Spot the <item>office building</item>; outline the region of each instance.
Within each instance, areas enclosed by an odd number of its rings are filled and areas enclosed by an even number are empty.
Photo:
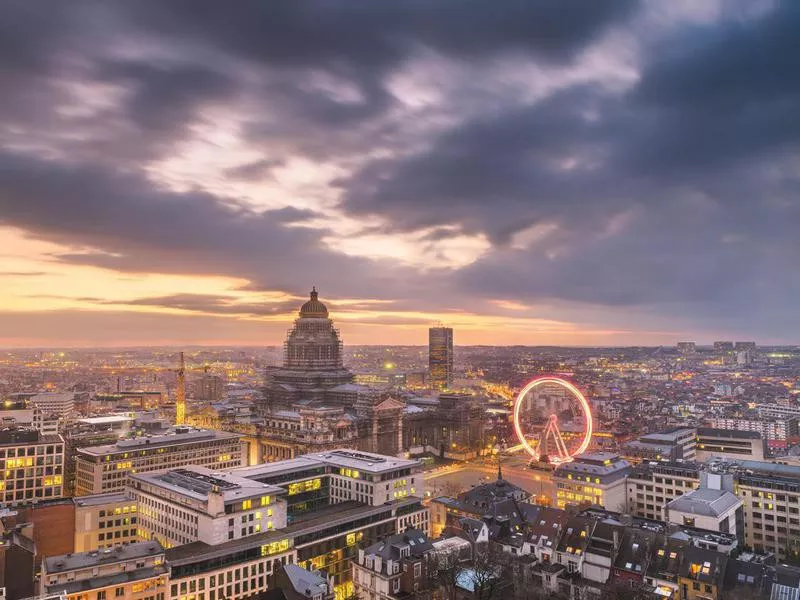
[[[138,509],[136,501],[131,499],[123,492],[76,497],[72,499],[75,505],[74,524],[74,552],[88,552],[93,550],[111,548],[118,545],[127,544],[138,541],[137,529],[138,525]]]
[[[231,472],[237,476],[286,489],[287,513],[290,521],[304,512],[309,512],[328,504],[355,501],[374,506],[408,497],[422,494],[422,463],[418,460],[398,458],[344,449],[327,452],[310,454],[290,460],[236,469]]]
[[[453,377],[453,328],[441,327],[433,327],[429,329],[429,383],[433,389],[442,390],[451,388]]]
[[[213,545],[286,526],[286,503],[279,497],[285,494],[285,489],[234,475],[229,472],[213,471],[204,467],[191,465],[163,472],[131,474],[129,493],[138,507],[138,536],[145,540],[158,540],[166,549],[198,541]]]
[[[677,342],[677,350],[680,355],[685,356],[693,356],[696,352],[696,342]]]
[[[665,510],[668,503],[699,486],[700,478],[700,467],[697,463],[689,462],[644,462],[631,469],[627,479],[627,509],[630,514],[638,517],[662,521],[666,520]]]
[[[714,341],[713,344],[713,348],[716,353],[731,353],[734,349],[734,343],[730,341]]]
[[[556,505],[562,509],[568,504],[582,505],[581,504],[602,506],[611,510],[624,512],[626,505],[626,479],[631,467],[630,463],[615,454],[607,453],[588,453],[575,456],[573,461],[558,465],[551,476],[556,487]]]
[[[217,469],[228,469],[245,465],[244,451],[238,434],[226,432],[177,427],[167,434],[120,440],[110,445],[76,448],[76,478],[75,495],[80,496],[123,491],[128,481],[130,472],[142,473],[185,466],[191,464]]]
[[[0,429],[0,470],[4,471],[4,475],[0,481],[0,499],[4,505],[15,506],[43,500],[63,497],[64,456],[64,439],[58,435],[43,435],[35,429],[17,428]]]
[[[168,575],[163,548],[156,542],[142,542],[100,551],[96,550],[48,557],[43,560],[39,594],[65,594],[68,600],[164,600]]]
[[[764,460],[766,447],[765,442],[759,432],[703,427],[697,429],[696,454],[696,461],[705,462],[713,458],[745,459],[759,461]]]
[[[669,461],[684,460],[691,461],[695,459],[696,451],[696,428],[677,427],[663,431],[647,434],[633,441],[626,443],[622,449],[622,456],[634,464],[644,460],[651,461],[658,461],[665,460]]]
[[[69,392],[65,393],[55,392],[44,392],[30,396],[30,402],[39,407],[44,415],[54,415],[61,419],[69,416],[74,412],[75,406],[75,393]]]
[[[274,588],[277,574],[286,564],[296,564],[309,571],[324,570],[331,579],[338,598],[348,598],[352,593],[352,562],[356,559],[359,545],[368,545],[405,529],[406,517],[419,513],[428,513],[417,498],[407,498],[377,506],[369,506],[354,501],[327,506],[312,513],[308,513],[284,529],[265,532],[215,545],[198,542],[166,550],[166,555],[169,566],[169,600],[177,600],[186,595],[204,593],[207,600],[240,600],[261,591]]]

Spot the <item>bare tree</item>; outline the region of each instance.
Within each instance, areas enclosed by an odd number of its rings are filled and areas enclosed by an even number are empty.
[[[429,561],[428,565],[429,579],[441,592],[444,600],[455,600],[458,583],[464,568],[463,564],[460,561],[457,553],[453,552],[446,552],[431,554],[428,559]]]

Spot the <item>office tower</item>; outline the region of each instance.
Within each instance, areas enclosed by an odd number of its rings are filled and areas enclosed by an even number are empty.
[[[137,532],[138,510],[136,501],[130,498],[123,492],[112,493],[78,497],[73,498],[75,509],[74,522],[75,526],[74,537],[74,552],[82,552],[113,547],[138,541]]]
[[[677,342],[677,349],[679,353],[684,356],[694,355],[696,351],[696,343],[687,341],[688,342]]]
[[[452,385],[453,369],[453,328],[441,327],[433,327],[429,329],[429,380],[432,388],[440,390],[448,389]]]
[[[130,494],[139,508],[139,538],[158,540],[166,549],[198,541],[213,545],[286,526],[286,502],[280,497],[286,493],[283,488],[258,482],[226,472],[192,465],[164,472],[131,474]]]
[[[70,392],[66,393],[50,392],[46,392],[33,395],[30,397],[30,401],[41,409],[42,413],[55,415],[61,418],[66,417],[72,414],[75,408],[75,393]]]
[[[713,348],[715,352],[720,353],[728,353],[734,351],[734,343],[730,341],[715,341],[713,344]]]
[[[246,463],[239,434],[226,432],[178,427],[172,433],[120,440],[113,444],[77,449],[75,495],[79,496],[123,491],[128,481],[130,472],[142,473],[192,464],[222,469],[242,466]]]
[[[0,464],[4,466],[5,474],[0,480],[0,502],[12,506],[32,503],[39,500],[63,497],[64,441],[60,435],[43,435],[35,429],[19,428],[0,429]]]

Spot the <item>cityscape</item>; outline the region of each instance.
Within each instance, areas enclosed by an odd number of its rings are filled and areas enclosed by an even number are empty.
[[[796,0],[598,1],[312,0],[132,0],[127,2],[0,0],[0,575],[0,600],[800,600],[800,201],[797,193],[800,5]]]

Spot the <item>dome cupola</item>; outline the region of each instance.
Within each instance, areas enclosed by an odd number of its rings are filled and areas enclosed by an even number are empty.
[[[328,311],[325,305],[318,300],[318,293],[314,286],[310,294],[310,300],[304,303],[300,308],[299,315],[302,318],[328,318]]]

